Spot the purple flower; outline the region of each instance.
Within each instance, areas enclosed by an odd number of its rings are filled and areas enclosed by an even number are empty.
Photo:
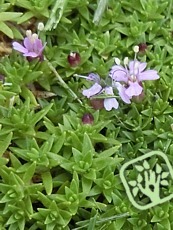
[[[99,75],[92,73],[87,76],[89,77],[80,76],[90,81],[92,81],[95,83],[88,89],[83,90],[82,94],[88,98],[91,98],[92,96],[96,96],[101,94],[105,96],[104,101],[104,106],[107,111],[109,111],[114,108],[117,109],[119,105],[119,104],[114,96],[113,89],[111,86],[104,86],[104,88],[101,84],[101,81]]]
[[[113,82],[113,86],[117,88],[119,93],[119,95],[124,102],[128,104],[132,103],[131,102],[130,99],[133,97],[130,97],[125,93],[126,89],[123,85],[118,82]]]
[[[100,94],[102,90],[102,86],[100,84],[96,83],[89,88],[90,89],[83,90],[83,95],[87,97],[88,98],[89,98],[95,95]]]
[[[87,97],[88,98],[92,97],[93,96],[101,93],[102,91],[102,86],[100,84],[100,79],[99,75],[93,73],[89,74],[86,78],[85,76],[80,76],[86,79],[87,80],[89,80],[95,82],[89,89],[83,90],[83,95]]]
[[[26,33],[26,37],[24,38],[23,45],[17,42],[13,42],[13,49],[14,49],[22,53],[23,55],[24,56],[33,58],[37,58],[37,56],[41,60],[43,59],[43,55],[42,53],[45,46],[45,44],[43,47],[42,41],[39,39],[37,34],[36,33],[32,34],[33,33],[29,30],[27,30]]]
[[[116,98],[105,98],[104,101],[104,106],[107,111],[109,111],[113,109],[113,108],[117,109],[119,105],[118,100],[117,102]],[[113,89],[112,87],[105,87],[104,91],[106,95],[110,95],[114,96]]]
[[[128,58],[124,58],[124,67],[118,63],[112,67],[111,71],[110,72],[110,76],[114,82],[113,85],[118,87],[117,88],[120,96],[124,102],[129,103],[130,103],[130,99],[134,96],[138,96],[142,93],[143,89],[142,85],[142,81],[149,80],[154,80],[159,79],[159,76],[156,70],[145,70],[147,63],[143,62],[140,62],[136,59],[128,63]],[[121,85],[119,84],[115,84],[121,81]]]

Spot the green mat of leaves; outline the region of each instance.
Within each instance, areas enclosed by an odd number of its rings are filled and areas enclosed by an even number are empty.
[[[153,150],[159,150],[165,153],[171,163],[173,162],[173,8],[172,1],[158,0],[123,0],[119,1],[111,0],[18,0],[0,0],[0,45],[8,43],[7,48],[11,47],[13,40],[21,43],[27,29],[37,33],[37,24],[42,21],[45,26],[44,30],[39,32],[39,37],[46,45],[44,51],[44,61],[35,60],[29,60],[14,50],[7,54],[6,50],[0,51],[0,74],[5,78],[0,84],[0,229],[5,230],[110,230],[173,230],[173,205],[172,200],[143,211],[136,209],[129,200],[119,175],[121,166],[126,162]],[[82,90],[89,87],[90,83],[75,74],[87,76],[91,72],[99,74],[103,80],[107,77],[116,57],[122,60],[128,56],[131,61],[134,57],[133,47],[137,45],[141,48],[137,58],[142,62],[147,62],[147,68],[157,70],[160,77],[157,81],[148,81],[143,84],[144,90],[144,96],[142,100],[134,100],[130,105],[119,100],[119,108],[108,111],[104,109],[94,109],[89,99],[82,95]],[[75,66],[71,66],[67,58],[71,52],[77,52],[81,58],[80,62]],[[86,125],[83,119],[86,114],[90,114],[93,120]],[[171,186],[169,192],[173,191]]]

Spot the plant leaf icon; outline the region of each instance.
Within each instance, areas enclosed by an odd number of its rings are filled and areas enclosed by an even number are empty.
[[[150,170],[150,166],[146,160],[145,159],[143,164],[144,168],[148,170],[149,168]]]
[[[130,181],[128,182],[132,187],[133,185],[133,187],[137,185],[137,182],[133,180],[134,181]]]
[[[166,186],[170,185],[169,184],[167,180],[162,180],[161,183],[161,185]]]
[[[132,189],[133,196],[135,197],[137,194],[139,190],[138,187],[136,187]]]
[[[137,182],[140,183],[143,181],[143,176],[142,178],[141,174],[138,174],[137,178]]]
[[[156,164],[156,173],[159,174],[161,173],[162,169],[160,165],[158,164]]]
[[[169,175],[169,172],[164,172],[161,174],[161,178],[164,179]]]
[[[137,165],[135,165],[135,169],[136,168],[138,172],[142,172],[144,170],[143,166]]]

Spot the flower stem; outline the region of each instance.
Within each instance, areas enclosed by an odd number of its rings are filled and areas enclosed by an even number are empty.
[[[82,102],[73,91],[65,82],[58,73],[51,63],[46,59],[49,67],[50,69],[54,74],[57,78],[60,84],[64,89],[68,90],[71,95],[74,99],[78,99],[77,100],[82,106]]]

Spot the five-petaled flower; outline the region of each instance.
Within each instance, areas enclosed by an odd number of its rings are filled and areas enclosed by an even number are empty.
[[[120,97],[125,103],[130,104],[132,98],[140,100],[144,98],[144,92],[142,82],[148,80],[155,80],[160,78],[156,70],[146,70],[147,64],[146,62],[141,62],[137,60],[137,54],[139,51],[139,46],[134,46],[134,50],[135,54],[134,59],[135,60],[129,61],[127,56],[124,59],[124,65],[119,64],[121,63],[119,59],[115,57],[115,65],[111,69],[109,73],[109,79],[103,81],[98,74],[91,73],[87,76],[75,75],[81,77],[82,77],[89,81],[92,81],[93,83],[91,87],[82,91],[83,95],[91,99],[97,99],[102,98],[104,106],[107,111],[111,111],[114,107],[116,109],[120,106],[114,94],[114,89],[118,91]]]
[[[45,46],[44,44],[43,46],[41,39],[39,39],[37,34],[35,33],[32,34],[31,30],[27,30],[26,33],[26,37],[24,38],[23,45],[17,42],[13,42],[13,49],[14,49],[22,53],[24,55],[22,56],[30,57],[31,59],[35,58],[39,58],[41,60],[43,59],[43,55],[42,53]]]
[[[88,89],[83,90],[83,95],[87,97],[88,98],[92,98],[90,97],[96,96],[96,97],[101,94],[105,96],[104,101],[104,106],[107,111],[109,111],[113,109],[113,108],[117,109],[119,105],[119,104],[114,95],[112,86],[102,86],[101,84],[101,80],[99,75],[92,73],[87,76],[88,77],[82,76],[80,76],[90,81],[92,81],[95,83]]]
[[[119,92],[119,94],[122,100],[126,103],[130,103],[130,99],[134,96],[138,96],[142,93],[143,89],[142,85],[142,81],[159,79],[159,76],[156,70],[145,70],[147,65],[147,63],[143,62],[139,62],[136,58],[136,54],[135,56],[134,60],[129,62],[127,57],[124,60],[124,68],[121,64],[120,66],[120,61],[117,57],[115,60],[116,64],[111,68],[110,75],[113,81],[113,86],[117,88]],[[134,49],[135,53],[139,50],[135,47]]]

